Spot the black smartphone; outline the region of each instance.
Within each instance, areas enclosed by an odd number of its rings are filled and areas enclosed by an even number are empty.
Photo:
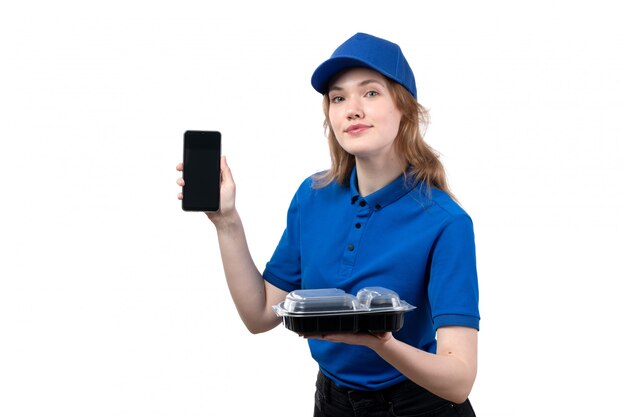
[[[205,131],[189,130],[184,133],[183,172],[184,185],[183,190],[182,209],[186,211],[199,211],[210,212],[219,210],[220,198],[220,186],[221,174],[220,166],[221,148],[221,133],[217,131]]]

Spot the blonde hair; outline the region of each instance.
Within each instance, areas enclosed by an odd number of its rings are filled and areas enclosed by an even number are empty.
[[[445,170],[437,152],[425,142],[423,135],[430,121],[428,111],[401,85],[387,78],[387,82],[393,99],[397,107],[402,113],[399,129],[394,145],[399,155],[406,159],[408,166],[404,173],[406,179],[412,181],[414,187],[421,182],[426,186],[428,194],[433,186],[447,193],[451,198],[455,199],[448,186]],[[340,146],[330,125],[329,112],[330,101],[328,94],[324,94],[323,101],[323,110],[325,117],[323,126],[328,140],[331,159],[331,165],[330,169],[314,176],[314,188],[322,188],[334,181],[341,185],[347,184],[352,170],[355,164],[355,157],[347,152]]]

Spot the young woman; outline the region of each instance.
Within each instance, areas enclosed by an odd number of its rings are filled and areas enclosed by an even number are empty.
[[[413,73],[399,46],[386,40],[358,32],[337,48],[330,58],[316,69],[312,78],[312,86],[323,95],[325,122],[331,155],[331,166],[329,170],[306,179],[297,191],[288,210],[287,227],[262,275],[253,263],[246,242],[243,225],[235,207],[235,184],[226,160],[222,159],[221,207],[217,213],[206,213],[216,228],[228,286],[240,316],[252,333],[268,331],[282,322],[271,309],[291,291],[302,288],[340,288],[351,294],[366,286],[382,286],[393,290],[418,309],[405,315],[403,329],[392,334],[327,334],[308,337],[312,355],[319,365],[314,416],[374,415],[379,416],[474,416],[468,398],[477,372],[478,292],[473,227],[470,217],[456,202],[448,189],[443,168],[436,154],[423,140],[421,129],[426,123],[427,113],[418,102]]]

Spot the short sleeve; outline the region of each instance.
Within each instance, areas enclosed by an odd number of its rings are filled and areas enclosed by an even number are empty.
[[[263,273],[263,277],[266,281],[283,290],[289,292],[301,288],[301,265],[300,242],[300,213],[298,199],[298,194],[296,193],[291,202],[287,215],[287,225],[275,250]]]
[[[478,284],[476,262],[476,255],[473,224],[470,217],[466,214],[454,216],[443,228],[435,242],[432,251],[432,257],[428,289],[433,321],[435,328],[446,326],[461,326],[479,328],[478,289]]]

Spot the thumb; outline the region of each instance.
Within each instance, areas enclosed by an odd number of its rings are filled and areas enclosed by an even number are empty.
[[[227,162],[226,156],[222,155],[221,157],[220,164],[221,173],[222,177],[222,181],[227,182],[234,182],[231,170]]]

